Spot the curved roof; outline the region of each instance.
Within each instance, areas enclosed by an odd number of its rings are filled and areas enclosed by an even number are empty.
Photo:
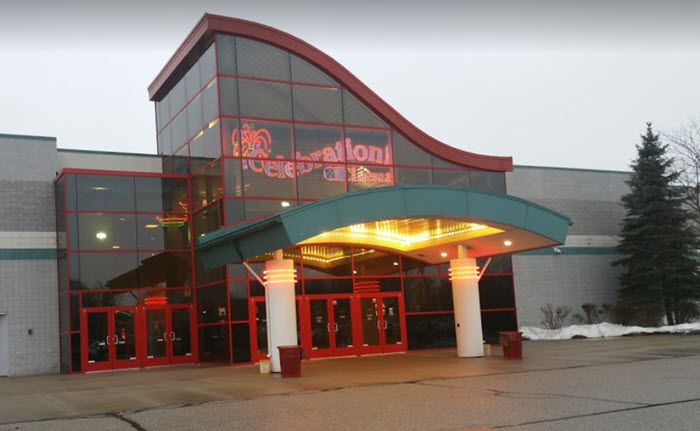
[[[427,151],[441,158],[461,165],[495,171],[513,171],[512,157],[488,156],[464,151],[450,146],[430,136],[411,123],[339,63],[318,49],[298,38],[274,28],[250,21],[209,14],[205,14],[148,88],[150,100],[160,100],[193,63],[209,42],[214,33],[221,32],[252,38],[287,50],[312,63],[331,76],[360,100],[371,108],[388,123],[411,141]]]
[[[415,242],[416,247],[405,248],[397,240],[385,246],[425,260],[439,260],[440,251],[446,246],[461,244],[468,246],[470,258],[517,252],[564,244],[570,222],[568,217],[541,206],[513,196],[462,187],[415,185],[407,185],[364,190],[330,197],[260,220],[221,229],[200,237],[196,249],[206,268],[243,260],[302,243],[336,243],[336,236],[325,236],[348,227],[357,234],[359,224],[370,222],[401,221],[420,219],[441,220],[445,226],[449,223],[471,224],[469,229],[453,230],[448,234],[444,226],[439,235],[432,233]],[[356,245],[367,244],[361,237],[356,235],[349,240]],[[437,253],[432,259],[427,251],[431,249]],[[389,227],[396,239],[400,233]],[[363,229],[361,233],[370,233]]]

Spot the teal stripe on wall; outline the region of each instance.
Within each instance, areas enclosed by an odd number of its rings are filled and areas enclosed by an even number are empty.
[[[553,255],[618,255],[618,254],[614,247],[558,247],[561,253],[555,253],[553,246],[552,248],[547,248],[523,252],[514,254],[517,256],[530,256]]]
[[[0,249],[0,260],[49,260],[56,259],[56,249]]]

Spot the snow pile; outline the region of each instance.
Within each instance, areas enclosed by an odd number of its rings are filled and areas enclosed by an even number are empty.
[[[608,323],[601,323],[589,325],[574,325],[554,330],[543,329],[534,327],[525,327],[521,328],[524,339],[535,340],[555,340],[570,339],[575,337],[596,338],[600,338],[617,337],[632,334],[674,333],[686,334],[697,331],[700,332],[700,323],[693,323],[670,326],[652,327],[625,326]]]

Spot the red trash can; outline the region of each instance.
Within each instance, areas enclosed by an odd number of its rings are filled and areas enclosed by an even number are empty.
[[[284,377],[300,377],[301,373],[301,357],[302,347],[297,345],[288,345],[284,346],[278,346],[280,358],[281,376]]]
[[[522,332],[514,331],[500,331],[499,334],[499,343],[503,348],[503,355],[504,359],[522,359]]]

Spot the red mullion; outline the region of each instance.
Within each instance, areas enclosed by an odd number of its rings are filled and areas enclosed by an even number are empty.
[[[405,312],[406,317],[407,316],[412,315],[447,315],[454,314],[454,310],[448,310],[446,311],[433,311],[413,312]]]
[[[189,253],[192,251],[189,249],[113,249],[86,249],[74,250],[70,253],[119,253],[144,253],[151,252],[149,253],[158,252],[183,253]]]
[[[485,309],[481,309],[481,313],[500,312],[513,311],[517,311],[517,308],[513,307],[507,307],[505,308],[499,308]]]
[[[215,287],[215,286],[223,283],[227,283],[229,279],[228,278],[225,278],[211,282],[206,283],[197,287],[197,288],[202,289],[206,288]],[[231,280],[241,281],[245,279],[230,279]]]
[[[151,172],[133,171],[111,170],[77,168],[76,168],[63,168],[60,172],[60,174],[86,174],[99,175],[122,176],[146,177],[167,178],[187,178],[187,174],[161,173]]]
[[[234,78],[255,81],[269,82],[286,84],[307,86],[312,87],[324,88],[331,89],[338,89],[342,91],[343,87],[324,84],[320,84],[301,82],[288,80],[282,80],[267,78],[257,77],[242,75],[236,75],[230,74],[218,73],[218,76]]]
[[[344,129],[366,130],[381,131],[386,132],[390,134],[393,130],[394,129],[390,126],[386,127],[368,126],[357,125],[343,124]]]
[[[136,215],[154,215],[177,214],[182,214],[184,215],[189,214],[185,211],[170,211],[166,212],[146,211],[138,211],[138,212],[122,210],[67,210],[66,213],[71,214],[113,214]]]
[[[214,159],[213,160],[202,167],[195,172],[189,175],[193,177],[198,175],[215,164],[217,161],[221,161],[223,157],[219,157]]]
[[[202,93],[202,91],[210,85],[212,81],[216,79],[216,73],[208,82],[199,89],[197,93],[184,103],[184,104],[172,117],[160,130],[157,130],[157,134],[161,133],[164,129],[172,123],[172,122],[189,104],[191,102]],[[184,80],[184,74],[182,78]]]

